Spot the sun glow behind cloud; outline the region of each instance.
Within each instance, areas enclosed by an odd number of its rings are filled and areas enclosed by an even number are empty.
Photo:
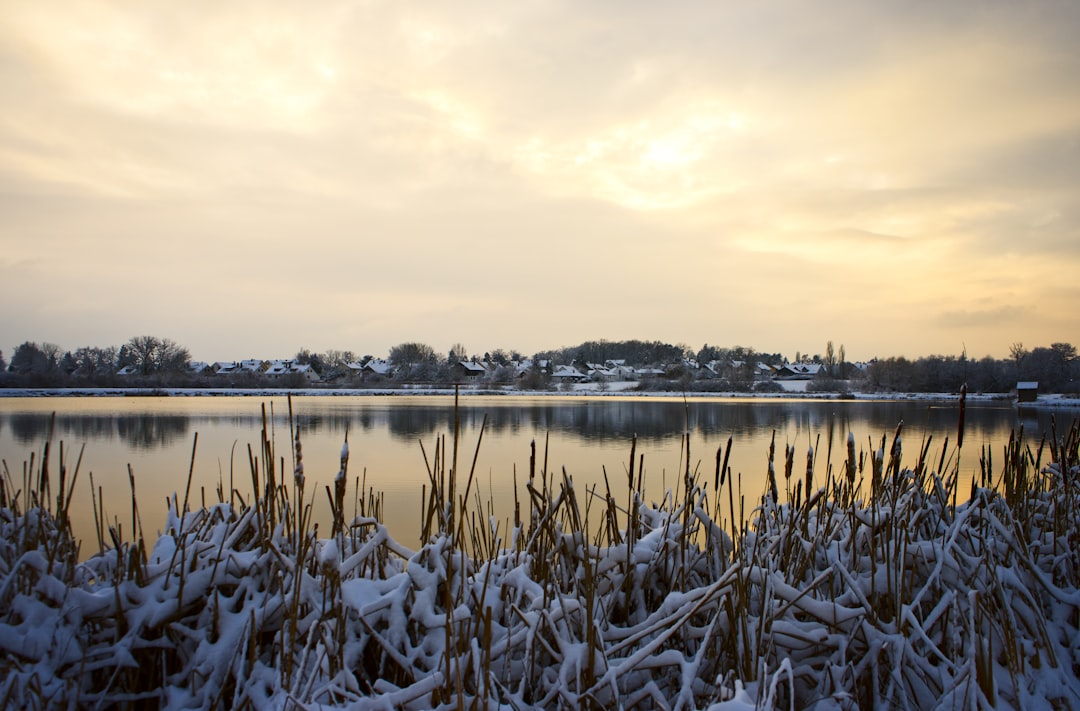
[[[1080,63],[1074,40],[1080,9],[1042,0],[1022,7],[960,3],[943,6],[784,3],[783,7],[691,3],[677,7],[373,3],[325,3],[317,9],[292,3],[25,3],[8,8],[0,35],[0,85],[13,100],[0,118],[0,217],[7,260],[0,265],[0,297],[21,307],[0,328],[12,338],[57,341],[67,346],[158,331],[213,359],[311,347],[381,353],[405,338],[477,346],[534,349],[602,337],[742,344],[788,352],[817,349],[826,338],[846,343],[852,357],[959,350],[1002,353],[1012,341],[1077,340],[1080,323],[1066,304],[1080,292],[1050,274],[1080,267],[1080,98],[1073,87]],[[274,293],[278,317],[253,316],[237,306],[259,293]],[[29,304],[22,295],[50,274],[61,287]],[[160,299],[131,299],[132,286],[157,288]],[[228,346],[208,334],[231,333]]]

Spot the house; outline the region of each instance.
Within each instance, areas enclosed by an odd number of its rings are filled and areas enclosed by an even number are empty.
[[[382,376],[388,376],[392,374],[392,364],[388,361],[376,358],[372,358],[362,365],[361,373]]]
[[[140,374],[140,367],[132,365],[121,367],[116,373],[117,376],[127,376],[136,375]]]
[[[310,364],[292,364],[289,370],[290,373],[298,374],[305,378],[309,382],[316,382],[320,380],[320,376],[319,375]]]
[[[266,376],[280,376],[287,375],[290,371],[291,361],[279,360],[269,361],[269,362],[265,371],[263,371]]]
[[[551,377],[557,382],[581,382],[588,379],[586,375],[569,365],[557,365],[552,372]]]
[[[586,363],[587,368],[586,372],[589,377],[595,380],[600,380],[607,381],[614,380],[618,377],[616,371],[603,365],[592,363]]]
[[[248,359],[240,362],[239,367],[243,371],[251,373],[260,373],[265,369],[266,365],[263,360],[253,359]]]
[[[197,375],[212,374],[213,371],[210,365],[205,362],[200,361],[190,362],[188,369],[192,375]]]
[[[1016,384],[1017,398],[1017,402],[1036,402],[1038,395],[1038,381],[1021,381]]]
[[[823,365],[815,363],[786,363],[777,370],[776,375],[777,379],[800,380],[810,380],[819,374],[822,371]]]
[[[456,376],[467,378],[476,378],[485,375],[487,371],[483,364],[461,360],[456,363],[454,367],[454,372]]]
[[[528,359],[520,362],[515,365],[516,377],[523,377],[535,369],[544,372],[550,372],[551,365],[549,360],[544,359],[538,360]]]
[[[217,375],[230,375],[238,372],[238,365],[234,362],[222,362],[218,361],[211,365],[211,371]]]
[[[634,368],[626,363],[625,359],[605,360],[605,368],[612,372],[615,379],[620,380],[632,380],[636,376],[636,372]]]

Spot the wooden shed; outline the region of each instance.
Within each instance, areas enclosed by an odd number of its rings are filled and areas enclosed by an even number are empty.
[[[1034,381],[1021,381],[1016,384],[1017,398],[1017,402],[1022,403],[1029,402],[1033,402],[1037,400],[1038,392],[1038,382]]]

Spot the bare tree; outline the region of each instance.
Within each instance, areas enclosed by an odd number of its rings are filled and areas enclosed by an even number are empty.
[[[153,370],[154,362],[154,355],[159,347],[159,339],[153,336],[145,335],[132,337],[127,344],[128,353],[132,360],[132,365],[138,368],[140,373],[144,375],[149,373]]]
[[[144,375],[155,372],[167,372],[184,370],[190,361],[190,355],[187,349],[169,339],[146,335],[133,337],[126,344],[127,354],[131,360],[131,364],[138,368],[140,373]]]
[[[450,348],[447,359],[448,363],[456,363],[467,359],[468,355],[467,350],[464,345],[459,342],[455,342]]]
[[[408,366],[430,362],[435,356],[434,348],[426,344],[415,342],[409,342],[396,345],[390,349],[389,356],[390,361],[396,366]]]

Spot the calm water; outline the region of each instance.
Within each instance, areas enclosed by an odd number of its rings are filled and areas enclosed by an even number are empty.
[[[931,436],[935,462],[947,437],[952,449],[956,440],[958,409],[955,403],[712,399],[593,397],[461,397],[459,469],[467,475],[485,416],[488,422],[476,458],[476,483],[501,520],[512,513],[514,478],[522,485],[528,476],[531,441],[537,444],[538,470],[547,448],[548,469],[559,474],[564,467],[580,493],[596,485],[603,491],[605,470],[613,489],[623,494],[631,440],[636,433],[649,497],[659,499],[685,467],[682,434],[690,432],[691,462],[712,486],[717,448],[734,436],[730,465],[741,480],[748,507],[764,491],[769,441],[776,432],[778,476],[782,479],[784,446],[795,446],[795,477],[804,476],[808,448],[816,446],[816,471],[824,473],[831,438],[833,468],[842,466],[848,431],[862,450],[873,449],[903,421],[904,460],[912,464],[923,440]],[[164,525],[165,499],[178,490],[182,498],[197,433],[191,500],[213,502],[219,482],[247,495],[251,490],[248,446],[257,453],[264,405],[280,457],[292,471],[287,400],[283,397],[104,397],[100,398],[0,398],[0,455],[17,481],[32,452],[39,458],[55,412],[55,441],[63,441],[70,471],[85,445],[76,493],[76,525],[84,541],[84,556],[94,538],[89,473],[103,492],[107,517],[131,521],[128,464],[134,472],[142,521],[149,538]],[[385,495],[386,521],[395,537],[410,547],[418,543],[422,489],[428,482],[421,442],[431,458],[439,436],[451,441],[454,419],[453,398],[440,396],[293,397],[293,410],[301,435],[309,495],[314,492],[316,518],[325,532],[329,514],[324,486],[333,482],[347,431],[351,454],[349,465],[350,498],[356,476]],[[1050,430],[1052,412],[1017,411],[1010,403],[968,403],[961,473],[968,478],[977,470],[981,447],[988,447],[998,462],[1010,432],[1022,426],[1034,449],[1040,435]],[[1057,410],[1061,429],[1080,412]]]

